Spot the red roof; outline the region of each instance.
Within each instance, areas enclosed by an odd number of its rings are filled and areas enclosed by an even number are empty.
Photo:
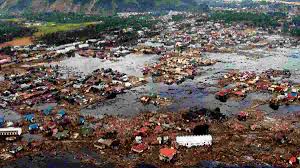
[[[239,96],[244,96],[244,93],[241,91],[237,91],[233,93],[236,95]]]
[[[157,125],[154,130],[154,133],[159,134],[157,133],[162,133],[163,131],[162,127],[158,125]]]
[[[295,164],[297,161],[296,157],[292,156],[289,161],[290,164]]]
[[[288,93],[288,97],[287,95],[288,100],[292,100],[296,98],[295,96],[294,96],[290,93]]]
[[[284,90],[284,88],[280,86],[276,86],[278,87],[275,87],[275,91],[279,92]]]
[[[221,96],[225,96],[225,93],[223,92],[217,92],[216,95]]]
[[[139,144],[134,146],[130,149],[135,152],[140,153],[147,149],[148,147],[148,145],[146,144]]]
[[[144,126],[151,126],[151,123],[147,121],[145,123],[144,121]]]
[[[48,124],[48,128],[53,129],[56,127],[56,123],[54,122],[49,122]]]
[[[147,136],[148,128],[146,127],[141,127],[143,128],[139,128],[141,129],[134,132],[134,136],[138,136],[139,135],[143,136]]]
[[[248,115],[246,112],[242,111],[240,112],[239,112],[238,116],[241,117],[247,117]]]
[[[267,90],[270,85],[268,83],[262,82],[260,82],[256,84],[256,87],[263,90]]]
[[[224,96],[231,92],[231,89],[226,89],[222,90],[216,93],[216,95],[220,96]]]
[[[164,149],[160,149],[160,155],[165,157],[172,158],[176,153],[176,149],[168,148],[162,148]]]

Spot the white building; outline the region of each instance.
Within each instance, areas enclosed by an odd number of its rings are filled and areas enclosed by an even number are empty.
[[[0,136],[20,136],[22,132],[22,128],[18,128],[10,127],[8,128],[0,128]]]
[[[89,44],[80,44],[79,43],[78,48],[83,49],[84,48],[88,48],[89,46]]]
[[[179,145],[189,147],[189,148],[193,146],[197,146],[212,145],[212,136],[210,135],[202,135],[198,136],[178,136],[176,137],[176,141]]]
[[[76,50],[75,46],[70,46],[72,47],[63,48],[65,49],[56,50],[56,53],[61,54],[65,54],[71,51],[75,51]]]

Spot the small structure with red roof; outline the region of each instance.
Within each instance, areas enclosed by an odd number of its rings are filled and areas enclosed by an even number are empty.
[[[176,149],[170,148],[163,148],[161,149],[160,150],[160,154],[159,156],[160,160],[164,161],[169,162],[173,159],[176,154],[177,150],[176,152]]]

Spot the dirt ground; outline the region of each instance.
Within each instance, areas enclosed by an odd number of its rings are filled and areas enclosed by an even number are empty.
[[[25,46],[33,44],[33,40],[32,37],[21,37],[23,38],[18,38],[11,41],[0,44],[0,48],[11,46]]]

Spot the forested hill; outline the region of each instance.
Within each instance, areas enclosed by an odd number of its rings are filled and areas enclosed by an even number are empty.
[[[199,3],[199,0],[0,0],[0,11],[5,12],[23,12],[27,11],[34,12],[50,12],[54,11],[65,12],[71,12],[94,13],[106,12],[127,11],[143,11],[166,10],[173,10],[196,9],[207,9],[206,5]]]

